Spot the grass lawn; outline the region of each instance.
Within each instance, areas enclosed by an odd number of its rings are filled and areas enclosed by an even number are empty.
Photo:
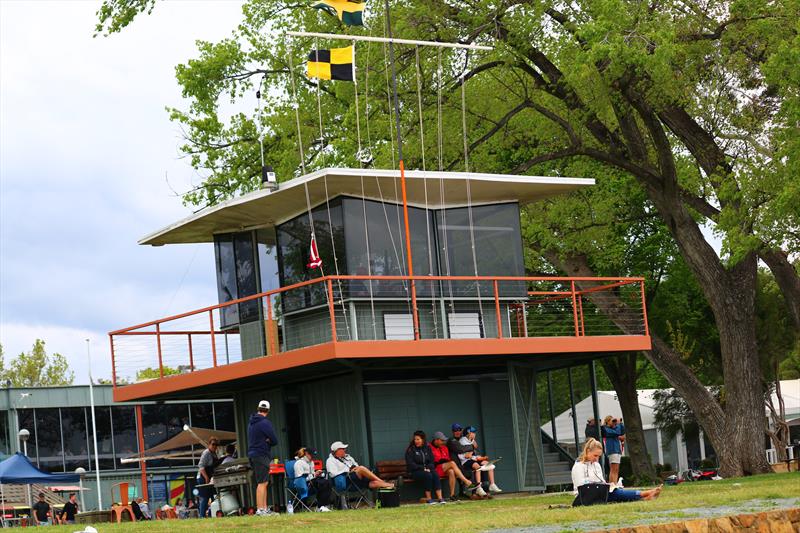
[[[407,505],[395,509],[361,510],[325,513],[305,513],[268,518],[254,517],[236,517],[220,519],[171,521],[155,521],[142,524],[96,525],[100,533],[113,532],[156,532],[237,531],[268,527],[270,531],[292,531],[300,527],[305,531],[343,532],[460,531],[467,532],[524,526],[544,527],[551,531],[584,529],[635,523],[657,517],[659,522],[670,522],[686,518],[688,511],[700,507],[737,507],[726,514],[735,514],[753,511],[752,504],[736,504],[753,500],[800,499],[800,473],[786,473],[718,481],[686,483],[674,487],[666,486],[660,498],[654,501],[619,504],[608,507],[549,509],[551,504],[570,504],[573,498],[570,494],[510,495],[487,501],[472,501],[441,506]],[[76,531],[83,527],[63,525],[60,530]]]

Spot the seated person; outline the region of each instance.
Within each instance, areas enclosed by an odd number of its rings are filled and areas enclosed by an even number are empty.
[[[225,464],[234,461],[236,458],[236,445],[232,443],[225,446],[225,454],[221,460],[221,464]]]
[[[435,504],[446,503],[442,497],[440,478],[436,470],[432,451],[426,441],[426,436],[423,431],[419,430],[414,432],[413,437],[405,453],[406,469],[414,480],[423,483],[425,498],[428,504]],[[432,499],[432,491],[435,491],[436,499]]]
[[[492,493],[499,493],[503,491],[495,484],[494,475],[495,465],[490,463],[488,456],[479,455],[476,437],[477,427],[469,426],[464,429],[464,434],[459,441],[463,452],[458,455],[461,465],[462,470],[466,472],[474,471],[476,481],[480,486],[482,482],[482,472],[487,472],[488,479],[490,484],[488,489]],[[475,494],[482,497],[487,495],[481,486],[476,489]]]
[[[142,498],[135,498],[131,503],[131,507],[133,511],[134,516],[137,521],[150,520],[149,513],[146,516],[142,508],[144,506],[146,509],[146,504],[143,503]]]
[[[184,519],[188,517],[188,511],[186,507],[183,502],[182,498],[177,498],[175,505],[174,510],[176,514],[179,519]]]
[[[449,482],[450,496],[451,501],[459,500],[455,494],[456,478],[463,483],[468,491],[476,489],[479,485],[470,481],[466,478],[456,463],[451,458],[449,449],[446,444],[446,436],[441,432],[435,432],[430,444],[436,471],[440,478],[447,477]]]
[[[578,487],[586,483],[597,483],[606,484],[603,474],[603,469],[599,462],[603,449],[602,444],[594,438],[589,438],[585,444],[582,452],[572,469],[572,479],[576,498],[572,505],[580,505],[578,497]],[[618,488],[610,483],[610,490],[607,502],[624,502],[655,499],[661,494],[662,484],[655,489],[643,491]]]
[[[294,485],[297,490],[299,496],[305,501],[307,496],[316,494],[317,506],[318,512],[328,512],[331,510],[326,506],[330,505],[331,499],[331,481],[325,477],[322,470],[315,470],[313,455],[317,452],[310,448],[301,447],[295,454],[294,473]]]
[[[394,485],[381,479],[367,468],[358,464],[351,456],[346,453],[348,445],[336,440],[331,446],[331,452],[326,461],[326,468],[329,478],[332,479],[335,487],[338,491],[342,492],[346,490],[348,486],[348,482],[360,488],[381,489],[393,489]]]

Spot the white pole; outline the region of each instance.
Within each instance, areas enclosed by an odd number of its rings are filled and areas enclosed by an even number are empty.
[[[363,41],[389,43],[448,48],[453,48],[479,50],[493,50],[493,47],[480,45],[455,43],[425,41],[367,36],[353,35],[343,35],[309,32],[287,31],[286,35],[292,37],[315,37],[329,39],[355,41]]]
[[[93,440],[94,446],[95,466],[98,506],[98,510],[103,510],[102,501],[99,464],[99,456],[97,440],[96,420],[93,391],[93,386],[91,370],[90,339],[86,339],[87,349],[87,353],[89,380],[90,400]]]

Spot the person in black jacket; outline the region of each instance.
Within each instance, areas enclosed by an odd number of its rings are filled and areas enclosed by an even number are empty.
[[[442,496],[441,485],[440,479],[435,468],[435,464],[432,452],[426,441],[426,436],[423,431],[419,430],[414,433],[413,438],[406,451],[405,456],[407,470],[413,479],[419,482],[424,486],[425,494],[425,498],[428,504],[442,504],[446,503]],[[432,491],[435,492],[436,499],[432,499]]]

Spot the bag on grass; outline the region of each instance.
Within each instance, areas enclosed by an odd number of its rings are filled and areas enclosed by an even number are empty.
[[[609,491],[609,485],[604,483],[587,483],[578,487],[578,495],[573,503],[573,506],[589,506],[597,504],[603,504],[607,503]]]

